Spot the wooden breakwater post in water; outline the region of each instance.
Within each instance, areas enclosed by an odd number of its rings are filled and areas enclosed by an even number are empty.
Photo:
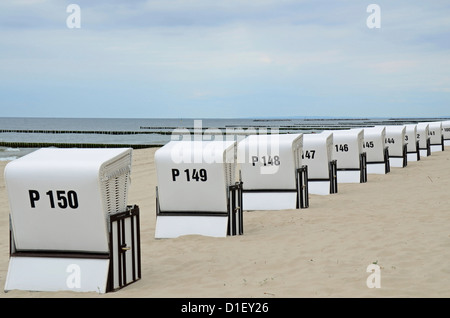
[[[64,148],[129,148],[138,149],[156,147],[160,147],[163,145],[141,144],[117,144],[95,143],[68,143],[36,142],[12,142],[0,141],[0,147],[21,148],[45,148],[49,147]]]

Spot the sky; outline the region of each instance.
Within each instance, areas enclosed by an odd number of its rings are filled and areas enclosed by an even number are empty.
[[[0,117],[184,118],[303,117],[329,116],[338,117],[427,117],[450,116],[450,4],[448,0],[413,1],[310,0],[106,0],[17,0],[0,2]],[[379,10],[367,10],[371,4],[376,4]],[[79,10],[67,10],[75,3]]]

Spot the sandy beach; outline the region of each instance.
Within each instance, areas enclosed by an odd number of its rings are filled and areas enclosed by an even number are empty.
[[[388,175],[369,175],[366,184],[339,184],[339,193],[326,196],[310,195],[310,205],[308,209],[273,211],[245,211],[244,216],[244,235],[221,238],[186,236],[173,239],[155,239],[155,196],[156,176],[154,164],[154,148],[134,150],[129,203],[139,205],[141,217],[142,279],[116,292],[101,294],[96,293],[3,291],[9,263],[9,205],[3,175],[7,161],[0,162],[0,264],[0,298],[30,297],[35,298],[64,297],[184,298],[249,297],[259,298],[342,297],[358,298],[385,297],[450,297],[450,270],[448,263],[450,256],[450,151],[448,146],[444,152],[437,152],[417,162],[409,162],[407,168],[392,168]],[[373,262],[380,266],[381,288],[368,288],[366,281],[370,274],[365,270]]]

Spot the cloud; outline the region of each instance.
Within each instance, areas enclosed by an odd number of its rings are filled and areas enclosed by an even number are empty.
[[[46,103],[49,110],[64,102],[67,94],[76,94],[88,113],[103,106],[99,99],[115,105],[116,109],[129,98],[134,104],[130,109],[150,116],[189,115],[192,109],[211,114],[250,114],[263,112],[268,115],[314,115],[315,110],[330,113],[349,112],[366,98],[375,101],[418,101],[417,92],[426,92],[430,102],[436,107],[449,99],[448,95],[450,7],[445,1],[380,1],[382,28],[377,30],[366,28],[367,4],[357,0],[342,1],[250,0],[209,1],[203,0],[140,0],[133,1],[105,0],[90,1],[86,0],[64,1],[56,0],[26,1],[0,1],[0,83],[14,89],[15,95],[26,91],[31,104]],[[66,6],[76,2],[81,8],[81,29],[68,29],[66,25]],[[392,111],[392,104],[377,108],[380,113]],[[8,103],[0,101],[0,109],[8,111]],[[393,92],[400,92],[405,95],[392,97]],[[19,97],[3,98],[11,102]],[[74,113],[73,109],[67,108],[67,114]],[[433,101],[433,92],[440,96]],[[94,98],[91,94],[104,94]]]
[[[387,74],[391,74],[395,73],[404,72],[416,67],[419,64],[418,61],[404,60],[398,60],[394,61],[385,61],[369,65],[370,68],[374,69],[375,72]]]

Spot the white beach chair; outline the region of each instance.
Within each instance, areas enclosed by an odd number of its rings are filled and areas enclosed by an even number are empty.
[[[420,159],[419,141],[417,137],[417,125],[415,124],[409,124],[404,126],[406,127],[405,134],[405,141],[407,144],[407,158],[408,162],[417,161],[421,160]]]
[[[442,122],[429,122],[429,128],[430,144],[430,148],[431,152],[435,152],[444,151],[444,138],[442,130]]]
[[[373,127],[364,128],[364,134],[363,149],[366,153],[367,159],[367,174],[385,174],[390,172],[389,154],[389,150],[385,143],[386,134],[385,127],[379,126]]]
[[[308,167],[308,192],[311,194],[316,194],[323,195],[338,193],[337,180],[337,161],[332,159],[333,147],[333,133],[328,134],[303,134],[303,142],[302,163]]]
[[[389,159],[391,167],[399,167],[403,168],[407,166],[407,143],[405,142],[406,126],[402,125],[397,126],[394,125],[390,126],[385,126],[386,130],[386,137],[385,141],[389,148]]]
[[[450,146],[450,121],[443,121],[442,124],[442,128],[444,140],[444,146]]]
[[[308,195],[307,166],[302,165],[302,154],[303,134],[281,134],[279,135],[250,135],[238,143],[238,160],[240,167],[240,172],[243,184],[243,201],[245,210],[273,210],[306,208],[309,206]]]
[[[127,201],[132,152],[131,148],[119,149],[69,149],[43,148],[11,162],[5,167],[5,179],[10,206],[11,243],[10,250],[10,262],[4,290],[14,290],[52,291],[61,290],[107,292],[119,289],[139,279],[140,275],[140,251],[139,210],[137,206],[128,206]]]
[[[351,129],[349,130],[337,130],[326,132],[322,132],[326,134],[333,133],[333,160],[337,160],[337,179],[338,183],[363,183],[367,182],[367,159],[366,154],[363,150],[364,133],[364,129]]]
[[[426,157],[431,155],[431,145],[429,133],[429,124],[427,123],[418,123],[417,126],[417,138],[419,142],[419,147],[420,157]]]
[[[171,141],[155,152],[155,161],[157,176],[156,201],[156,221],[155,238],[173,238],[185,235],[200,235],[216,237],[225,237],[229,235],[243,234],[242,200],[241,185],[236,179],[236,141]]]

